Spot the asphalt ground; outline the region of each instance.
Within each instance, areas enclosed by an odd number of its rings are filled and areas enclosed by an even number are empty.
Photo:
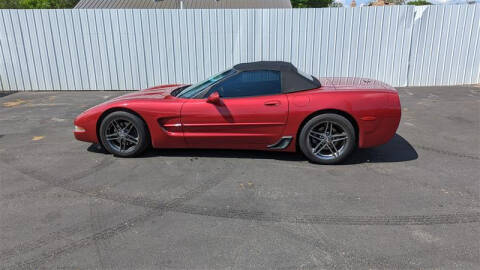
[[[338,269],[480,269],[480,102],[480,86],[447,87],[399,88],[403,108],[402,119],[397,135],[388,143],[377,148],[358,150],[344,165],[328,166],[310,164],[301,154],[252,151],[203,150],[151,150],[146,155],[133,159],[117,158],[103,152],[94,145],[74,140],[72,132],[74,117],[87,108],[125,92],[44,92],[4,93],[0,99],[0,266],[6,269]]]

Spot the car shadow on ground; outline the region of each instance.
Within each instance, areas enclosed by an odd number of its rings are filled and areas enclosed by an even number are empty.
[[[187,157],[196,158],[207,157],[230,158],[261,159],[266,159],[303,162],[307,159],[300,153],[294,153],[267,151],[247,150],[221,150],[199,149],[150,149],[145,154],[136,158],[169,157]],[[418,155],[412,145],[401,136],[397,134],[387,143],[377,147],[365,149],[356,149],[352,154],[342,165],[347,165],[365,163],[400,162],[408,161],[417,159]],[[92,144],[88,149],[88,151],[97,153],[108,154],[102,147],[96,144]]]
[[[370,163],[395,162],[402,162],[414,160],[418,159],[418,154],[412,145],[405,139],[401,136],[396,133],[391,140],[385,144],[376,147],[364,149],[358,149],[352,153],[352,154],[345,162],[341,163],[347,165],[349,164]]]

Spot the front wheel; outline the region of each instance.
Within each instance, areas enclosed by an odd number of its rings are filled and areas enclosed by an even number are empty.
[[[100,130],[99,131],[102,144],[107,151],[117,156],[124,157],[131,157],[136,156],[144,152],[148,145],[149,145],[147,128],[144,122],[137,116],[131,113],[123,111],[117,111],[107,115],[103,120],[100,126]]]
[[[344,160],[354,149],[356,140],[355,131],[350,121],[341,115],[335,114],[323,114],[312,118],[305,124],[300,133],[299,138],[299,146],[303,154],[312,162],[322,164],[335,164]]]

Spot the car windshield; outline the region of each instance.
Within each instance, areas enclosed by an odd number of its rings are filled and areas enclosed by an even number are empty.
[[[182,98],[192,98],[196,96],[204,90],[211,86],[212,85],[226,77],[235,72],[233,69],[229,69],[213,76],[203,81],[196,84],[194,84],[184,89],[179,93],[175,96]]]

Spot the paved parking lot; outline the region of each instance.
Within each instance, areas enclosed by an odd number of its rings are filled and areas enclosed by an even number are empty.
[[[62,92],[16,93],[0,97],[0,264],[2,268],[59,269],[306,269],[330,268],[347,269],[480,269],[480,263],[480,125],[480,86],[457,87],[400,88],[403,116],[397,135],[387,144],[373,149],[359,150],[344,165],[324,166],[311,164],[298,154],[249,151],[191,150],[151,150],[144,156],[134,159],[121,159],[101,152],[96,146],[74,140],[72,133],[72,119],[85,109],[123,92]]]

